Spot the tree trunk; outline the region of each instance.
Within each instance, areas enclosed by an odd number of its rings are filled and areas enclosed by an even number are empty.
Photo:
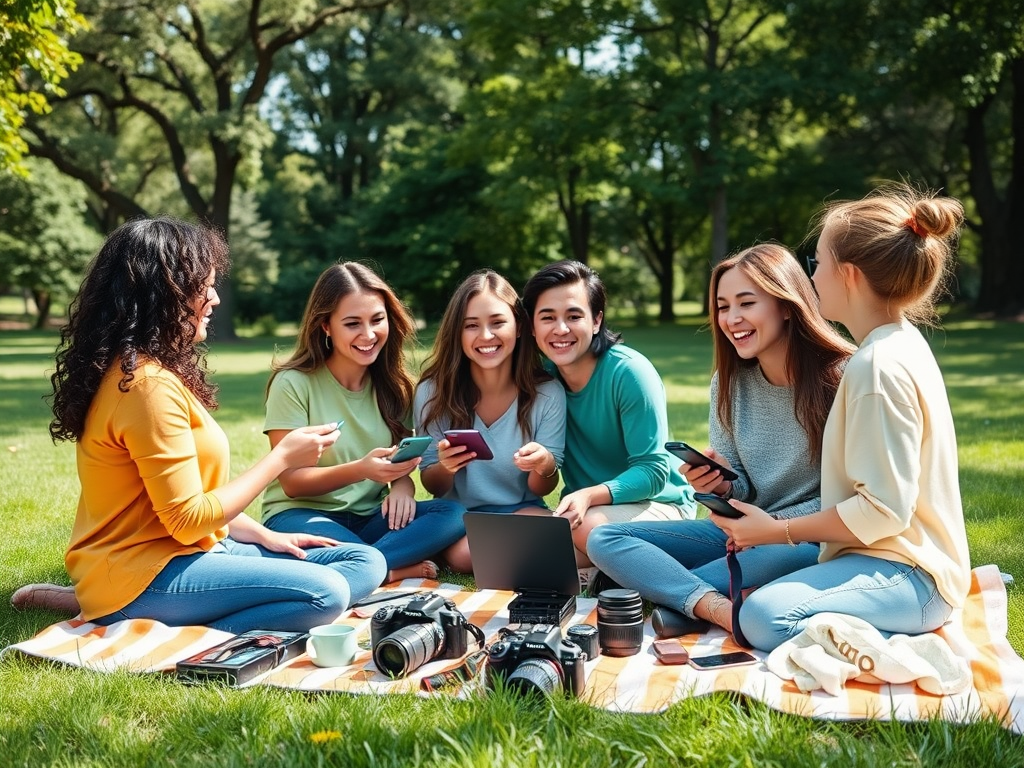
[[[992,101],[987,99],[968,111],[965,137],[969,158],[968,184],[981,221],[980,233],[981,241],[980,265],[981,283],[975,306],[976,311],[1005,316],[1017,315],[1024,309],[1020,288],[1024,283],[1024,233],[1016,223],[1024,219],[1024,129],[1024,58],[1011,61],[1010,69],[1013,88],[1012,113],[1013,146],[1011,172],[1005,197],[1000,196],[993,176],[984,121]]]
[[[52,296],[50,292],[42,289],[32,289],[32,295],[38,312],[34,327],[38,330],[42,330],[46,327],[50,314],[52,300]]]

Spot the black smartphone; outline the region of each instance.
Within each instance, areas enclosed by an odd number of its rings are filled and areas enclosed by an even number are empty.
[[[738,476],[733,470],[720,464],[684,442],[678,441],[665,442],[665,449],[678,457],[691,466],[707,466],[720,472],[722,478],[729,481],[737,480]]]
[[[404,438],[400,441],[395,452],[389,460],[393,463],[398,463],[410,460],[420,456],[427,450],[433,439],[429,436],[413,436]]]
[[[694,496],[696,501],[702,504],[721,516],[737,519],[743,517],[743,513],[729,504],[727,500],[714,494],[695,492]]]
[[[688,663],[697,670],[712,670],[758,663],[758,659],[750,653],[740,651],[734,652],[697,657],[690,656]]]
[[[465,429],[461,430],[448,430],[444,431],[444,435],[451,445],[456,445],[465,446],[467,450],[475,452],[477,460],[489,460],[493,459],[493,453],[480,434],[478,430],[472,429]]]

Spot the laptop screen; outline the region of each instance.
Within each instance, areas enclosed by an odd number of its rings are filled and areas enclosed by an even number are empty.
[[[579,594],[579,581],[569,520],[560,517],[472,512],[467,512],[464,516],[475,580],[478,588],[514,591],[542,591],[571,596]]]

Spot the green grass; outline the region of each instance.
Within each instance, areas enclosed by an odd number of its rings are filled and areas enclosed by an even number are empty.
[[[1024,766],[1020,738],[989,722],[961,728],[944,723],[830,723],[779,714],[757,703],[726,695],[684,701],[660,716],[617,715],[564,699],[537,705],[496,694],[480,701],[422,700],[406,696],[311,695],[270,689],[238,691],[211,686],[185,687],[160,676],[102,675],[8,656],[0,660],[0,765],[121,766],[171,763],[184,766],[307,765],[577,766],[693,764],[779,766],[863,765]],[[45,580],[67,583],[62,560],[79,494],[72,445],[51,445],[46,428],[50,414],[44,401],[56,338],[54,332],[0,331],[0,646],[27,638],[59,617],[36,611],[16,613],[7,606],[10,593],[22,583]],[[961,485],[974,565],[994,562],[1024,582],[1024,505],[1020,487],[1024,466],[1024,324],[953,320],[931,338],[947,381],[960,443]],[[670,423],[675,436],[699,444],[706,440],[711,336],[694,317],[668,327],[641,324],[625,329],[627,342],[649,355],[663,375],[670,400]],[[235,471],[248,466],[267,449],[261,431],[263,390],[275,343],[287,349],[289,339],[250,338],[231,345],[212,343],[211,366],[222,389],[218,419],[230,437]],[[1024,650],[1024,589],[1010,588],[1009,637],[1018,653]]]

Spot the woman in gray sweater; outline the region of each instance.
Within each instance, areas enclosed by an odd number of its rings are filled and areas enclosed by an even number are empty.
[[[738,477],[730,482],[712,467],[684,464],[681,469],[696,491],[753,502],[779,520],[811,513],[819,508],[822,430],[845,364],[854,348],[821,317],[812,284],[792,253],[778,244],[759,244],[721,262],[713,270],[709,293],[709,312],[714,321],[714,373],[711,384],[708,457],[733,469]],[[602,571],[621,586],[633,588],[660,607],[659,620],[673,625],[678,633],[703,630],[709,622],[731,629],[727,535],[708,519],[614,524],[595,529],[588,541],[588,556]],[[813,543],[792,547],[785,544],[747,549],[737,555],[743,574],[743,589],[756,587],[817,561],[819,547]]]

